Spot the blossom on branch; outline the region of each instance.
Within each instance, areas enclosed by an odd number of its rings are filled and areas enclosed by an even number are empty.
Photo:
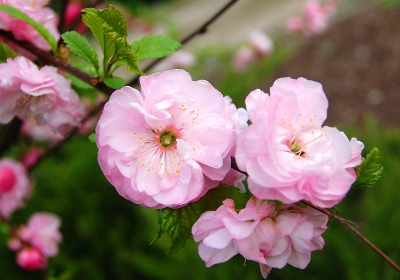
[[[253,30],[249,35],[247,41],[245,45],[239,48],[233,59],[233,63],[234,67],[237,71],[242,72],[246,70],[249,65],[253,64],[262,58],[269,55],[274,51],[274,47],[272,39],[261,31],[259,30]]]
[[[20,163],[10,159],[2,159],[0,162],[0,215],[7,218],[17,209],[23,207],[23,201],[29,197],[31,193],[32,185],[30,181],[26,170],[24,166]]]
[[[261,272],[265,279],[272,267],[281,268],[288,263],[295,267],[303,269],[309,264],[311,251],[323,249],[324,241],[321,235],[326,229],[328,219],[326,215],[308,207],[303,209],[295,205],[282,205],[277,207],[272,203],[252,197],[247,203],[245,208],[237,212],[232,199],[226,199],[216,211],[205,212],[193,226],[192,231],[194,240],[199,243],[198,247],[200,256],[205,262],[207,267],[226,261],[238,253],[248,260],[252,260],[260,263]]]
[[[61,223],[61,221],[58,216],[50,213],[39,212],[32,215],[29,220],[27,225],[19,227],[16,232],[17,236],[13,236],[9,242],[9,247],[11,250],[18,251],[17,262],[22,268],[29,270],[44,269],[47,265],[47,258],[56,256],[58,253],[58,245],[62,240],[62,236],[59,230]]]
[[[38,23],[44,26],[57,41],[61,38],[57,28],[59,19],[56,13],[51,9],[47,7],[43,7],[49,2],[46,0],[38,0],[34,1],[30,0],[0,0],[0,4],[5,4],[18,9],[29,16]],[[43,50],[50,50],[51,48],[45,39],[31,26],[27,23],[23,21],[10,16],[7,12],[0,11],[0,29],[8,31],[11,31],[16,39],[26,41]]]
[[[305,34],[307,36],[319,34],[323,32],[327,28],[329,20],[333,15],[336,11],[336,7],[338,0],[329,0],[325,3],[321,3],[315,0],[310,0],[305,3],[301,16],[296,16],[289,19],[286,24],[286,29],[291,33],[295,33],[297,32]]]
[[[133,202],[144,206],[156,208],[170,207],[175,208],[180,207],[203,196],[208,189],[216,187],[231,168],[231,151],[235,141],[235,126],[229,114],[222,95],[206,81],[192,81],[191,77],[185,70],[171,70],[140,77],[141,92],[128,86],[114,92],[105,107],[96,128],[97,142],[99,149],[98,160],[102,171],[121,196]]]
[[[0,97],[2,101],[0,104],[0,123],[5,124],[9,122],[16,116],[22,120],[31,122],[35,125],[41,125],[45,124],[49,125],[54,132],[58,132],[62,134],[67,134],[72,126],[78,126],[85,114],[83,106],[77,94],[71,87],[71,82],[57,72],[57,68],[50,66],[45,66],[40,69],[33,63],[25,57],[20,56],[13,59],[8,59],[6,63],[0,64]]]
[[[259,90],[252,91],[246,99],[246,105],[252,125],[242,131],[238,136],[236,151],[236,161],[240,169],[247,172],[249,176],[248,182],[250,191],[259,198],[279,200],[285,203],[293,203],[305,199],[315,205],[325,208],[330,208],[340,202],[356,179],[356,174],[353,168],[361,163],[361,152],[364,145],[355,138],[349,140],[344,133],[335,128],[321,126],[327,115],[328,102],[322,88],[321,84],[301,78],[297,79],[281,78],[274,82],[269,95]]]

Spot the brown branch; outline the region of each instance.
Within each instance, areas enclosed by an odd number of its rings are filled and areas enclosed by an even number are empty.
[[[337,215],[328,209],[321,208],[317,206],[315,206],[310,203],[306,201],[302,201],[302,202],[311,207],[337,220],[355,234],[364,242],[369,246],[381,257],[387,262],[395,269],[399,272],[400,272],[400,266],[398,265],[390,258],[385,254],[377,247],[370,241],[365,237],[358,231],[348,222],[343,218]]]
[[[198,28],[183,39],[179,42],[183,45],[187,43],[195,37],[202,34],[206,33],[207,31],[208,26],[210,25],[225,13],[232,6],[237,2],[240,0],[232,0],[229,2],[224,6],[214,15],[208,20]],[[143,72],[146,72],[152,68],[166,58],[167,57],[165,57],[154,60],[153,62],[143,69]],[[138,83],[140,76],[141,75],[138,75],[130,81],[127,85],[132,86]]]
[[[100,91],[107,94],[107,95],[111,95],[115,90],[107,86],[102,82],[100,78],[93,77],[77,68],[74,67],[67,62],[59,58],[52,55],[51,53],[38,48],[27,42],[21,41],[15,39],[12,33],[6,31],[0,30],[0,36],[1,36],[10,40],[34,55],[38,56],[41,60],[48,64],[53,65],[71,74],[85,82],[91,85]]]

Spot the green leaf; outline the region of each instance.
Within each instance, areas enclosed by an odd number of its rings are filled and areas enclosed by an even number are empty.
[[[42,25],[38,23],[33,19],[29,16],[22,12],[18,9],[8,5],[2,4],[0,4],[0,10],[5,12],[9,14],[10,16],[25,22],[29,24],[31,26],[47,41],[51,48],[53,53],[57,53],[57,43],[55,39],[51,33]]]
[[[96,133],[93,133],[89,135],[88,138],[90,142],[95,143],[96,143]]]
[[[111,88],[115,89],[119,89],[123,87],[126,83],[124,79],[117,77],[113,77],[111,78],[104,78],[103,80],[106,85]]]
[[[98,42],[100,46],[104,56],[103,61],[103,70],[105,70],[108,62],[114,54],[115,50],[115,45],[112,41],[110,37],[105,35],[103,25],[103,20],[97,14],[97,10],[93,8],[87,8],[82,10],[85,14],[82,15],[82,19],[85,24],[91,31],[94,36]]]
[[[137,52],[136,54],[139,60],[154,58],[161,58],[169,55],[175,52],[181,45],[180,43],[167,36],[157,35],[148,35],[137,41],[132,44],[132,50]]]
[[[176,253],[185,245],[186,241],[191,235],[191,229],[193,225],[198,219],[202,213],[211,210],[215,210],[222,205],[222,203],[225,199],[230,198],[235,201],[235,208],[238,210],[244,208],[250,197],[246,193],[241,193],[239,188],[221,185],[218,187],[210,190],[198,201],[189,204],[183,208],[175,209],[165,208],[158,211],[158,221],[160,225],[159,232],[151,244],[160,238],[163,233],[167,233],[171,239],[172,245],[167,253],[169,255]]]
[[[84,82],[78,78],[73,75],[69,73],[66,73],[66,78],[70,79],[73,86],[80,89],[85,90],[89,90],[94,89],[91,85],[85,82]]]
[[[201,210],[199,202],[194,202],[189,204],[184,207],[177,209],[166,208],[158,210],[158,214],[160,227],[160,231],[157,236],[155,240],[163,233],[167,233],[171,239],[172,245],[168,251],[166,255],[171,255],[176,253],[185,245],[186,241],[191,235],[191,229],[194,223],[197,221],[201,214]]]
[[[209,211],[213,211],[217,209],[217,208],[221,206],[223,201],[228,198],[232,199],[235,203],[235,209],[239,210],[245,208],[247,201],[251,198],[247,194],[240,192],[239,188],[223,185],[221,185],[216,188],[210,189],[199,201],[201,208],[202,212]]]
[[[77,56],[81,58],[86,62],[94,66],[94,67],[98,72],[99,68],[99,65],[98,56],[96,52],[92,46],[85,37],[79,34],[75,31],[69,31],[61,35],[62,38],[67,45],[67,46],[71,51],[73,53]]]
[[[110,4],[110,8],[102,9],[87,8],[81,11],[86,12],[83,16],[83,20],[85,23],[91,30],[93,34],[102,46],[102,48],[104,55],[103,65],[104,71],[104,77],[108,77],[112,65],[118,61],[122,61],[126,63],[128,69],[142,75],[145,75],[139,68],[137,56],[135,52],[131,48],[127,42],[127,28],[125,19],[121,11],[120,11]]]
[[[138,59],[136,55],[131,49],[129,46],[123,46],[125,47],[121,47],[117,52],[117,60],[125,62],[127,64],[127,68],[131,71],[132,71],[141,75],[145,75],[145,73],[140,70],[138,63]]]
[[[357,175],[357,180],[353,183],[352,188],[359,188],[372,187],[381,176],[383,168],[379,163],[380,156],[379,155],[379,151],[376,147],[370,151],[370,152],[365,159],[363,158],[362,164],[355,168]]]
[[[18,53],[9,48],[9,46],[3,42],[0,42],[0,62],[3,63],[7,61],[7,58],[14,58],[19,55]]]

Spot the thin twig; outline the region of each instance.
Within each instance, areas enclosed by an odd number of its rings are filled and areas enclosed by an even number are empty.
[[[385,254],[377,247],[370,241],[365,237],[358,231],[348,222],[343,218],[337,215],[328,209],[320,208],[322,207],[315,206],[310,203],[306,201],[302,201],[302,202],[311,207],[333,218],[337,220],[355,234],[364,242],[369,246],[381,257],[387,262],[395,269],[399,272],[400,272],[400,266],[398,265],[390,258]]]
[[[47,63],[55,66],[71,74],[85,82],[91,85],[100,91],[107,94],[107,95],[111,95],[115,90],[107,86],[102,82],[100,78],[96,78],[84,72],[79,69],[74,67],[67,62],[59,58],[52,55],[51,53],[38,48],[27,42],[21,41],[15,39],[12,33],[6,31],[0,30],[0,36],[4,37],[15,43],[26,50],[34,55],[38,56],[41,60]]]
[[[214,15],[208,20],[198,28],[179,42],[183,45],[187,43],[195,37],[202,34],[206,33],[207,31],[208,26],[210,25],[225,13],[232,6],[237,2],[240,0],[232,0],[229,2],[224,6]],[[146,72],[152,68],[166,58],[167,57],[163,57],[155,60],[150,64],[143,69],[143,72]],[[141,75],[138,75],[130,81],[127,85],[132,86],[138,83],[140,76]]]

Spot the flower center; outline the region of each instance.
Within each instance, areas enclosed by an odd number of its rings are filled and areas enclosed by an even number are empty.
[[[169,148],[174,145],[175,145],[177,137],[177,136],[174,131],[170,130],[164,130],[159,136],[159,141],[160,145],[164,148]]]

